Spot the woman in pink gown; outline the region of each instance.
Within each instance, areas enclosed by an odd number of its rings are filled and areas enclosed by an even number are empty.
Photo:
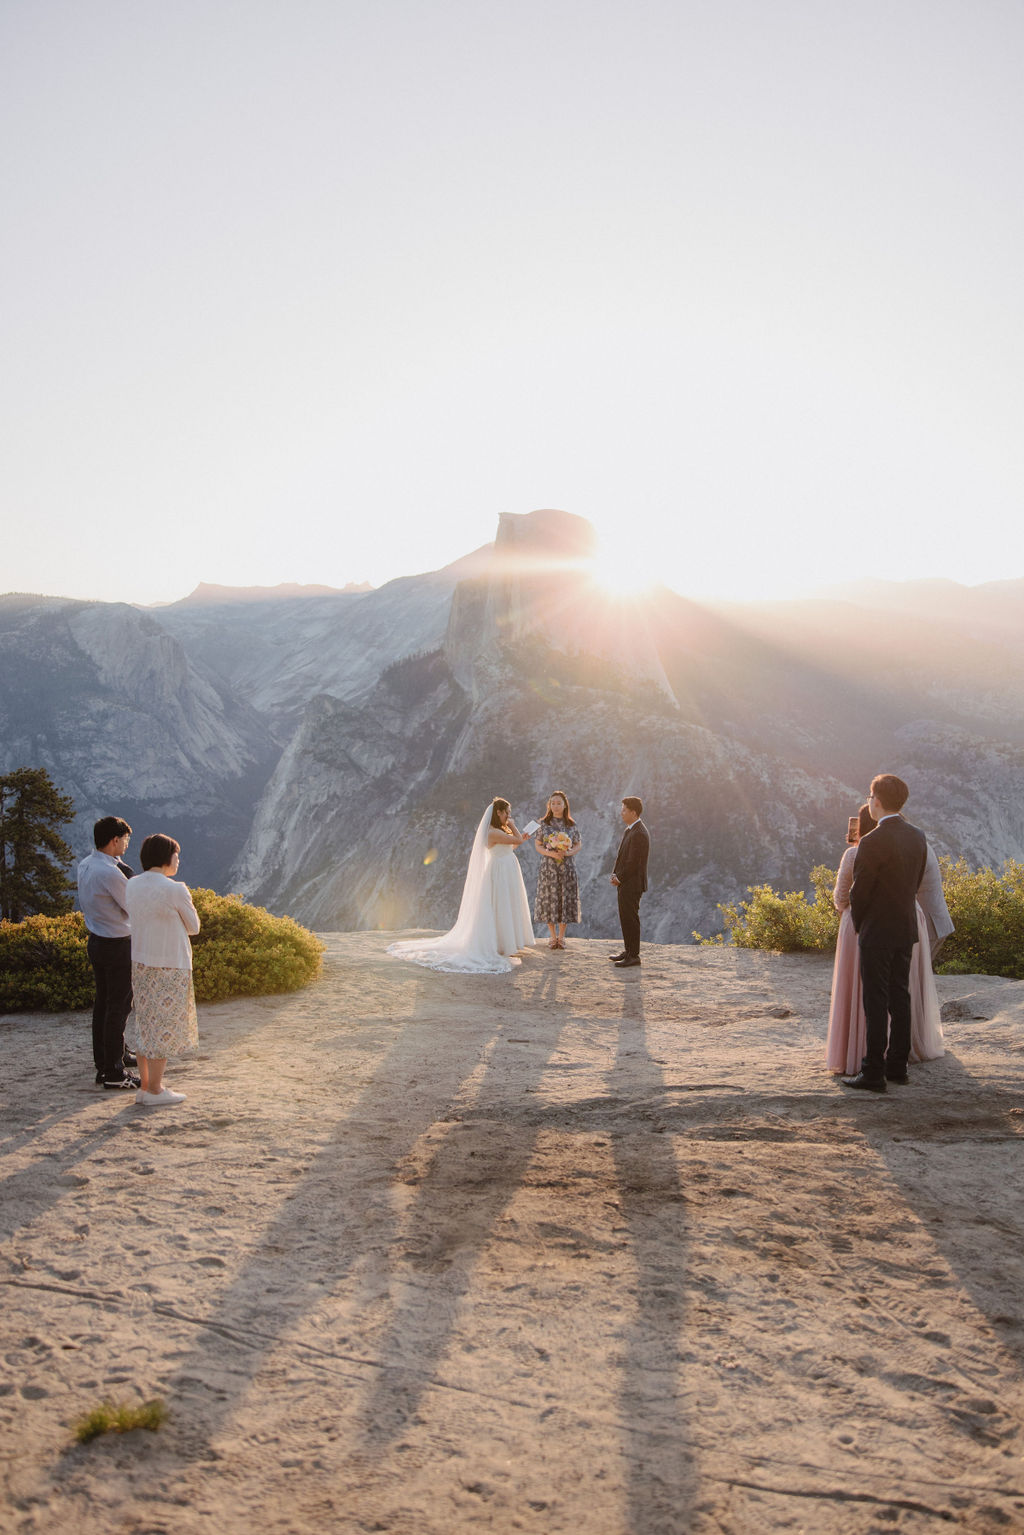
[[[860,809],[856,829],[851,827],[850,842],[840,863],[832,900],[841,915],[834,966],[827,1043],[827,1068],[834,1073],[854,1075],[860,1070],[866,1044],[866,1019],[862,1002],[858,941],[848,904],[858,840],[877,825],[864,804]],[[925,917],[918,904],[918,942],[914,945],[910,976],[911,1010],[911,1062],[918,1062],[938,1058],[944,1054],[939,1006],[930,959],[930,944]]]

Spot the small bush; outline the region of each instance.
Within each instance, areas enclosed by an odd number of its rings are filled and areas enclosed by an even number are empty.
[[[986,974],[1024,980],[1024,863],[1009,860],[999,874],[990,868],[972,870],[965,860],[940,859],[945,897],[956,931],[944,943],[936,969],[941,974]],[[830,900],[836,874],[821,865],[811,872],[815,898],[809,902],[803,892],[776,893],[768,884],[749,888],[750,901],[719,905],[725,924],[723,933],[706,938],[694,932],[697,943],[785,951],[828,950],[834,946],[840,919]]]
[[[0,921],[0,1011],[70,1011],[92,1007],[94,992],[93,976],[86,949],[87,933],[80,912],[55,917],[32,916],[19,923]]]
[[[733,946],[787,952],[830,949],[835,945],[840,917],[831,899],[837,872],[819,865],[811,871],[811,881],[814,891],[813,899],[809,901],[804,891],[777,893],[767,884],[748,888],[751,900],[733,904],[718,904],[725,926],[723,933],[706,938],[695,932],[693,936],[700,945],[718,945],[729,943]]]
[[[1024,863],[1008,861],[999,875],[990,868],[972,871],[963,859],[955,861],[940,859],[945,896],[956,931],[944,942],[936,969],[945,974],[988,974],[1024,980]]]
[[[301,989],[319,975],[323,950],[322,942],[288,917],[276,917],[261,908],[247,905],[239,895],[220,896],[206,889],[192,891],[203,929],[194,941],[194,980],[197,1002],[206,1003],[238,997],[271,994]],[[80,912],[58,917],[33,916],[20,923],[0,922],[0,1011],[70,1011],[91,1008],[94,994],[93,977],[87,954],[87,932]]]
[[[113,1432],[122,1433],[141,1428],[153,1431],[158,1430],[167,1419],[168,1413],[165,1403],[158,1398],[145,1403],[137,1405],[104,1402],[77,1420],[73,1427],[75,1438],[80,1443],[87,1443],[103,1434]]]
[[[301,989],[316,978],[321,968],[324,945],[315,936],[288,917],[275,917],[263,908],[247,905],[239,895],[218,896],[210,890],[193,890],[193,898],[203,926],[193,945],[195,991],[198,1002],[213,1002],[237,997],[273,994]]]

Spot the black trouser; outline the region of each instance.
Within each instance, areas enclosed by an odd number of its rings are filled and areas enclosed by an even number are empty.
[[[623,948],[628,957],[638,958],[640,951],[640,930],[639,907],[643,892],[638,882],[622,882],[617,886],[618,909],[623,941]]]
[[[123,1072],[124,1028],[132,1003],[131,937],[110,938],[89,934],[87,946],[88,956],[94,972],[96,992],[92,1026],[94,1059],[97,1072],[105,1076],[118,1077]]]
[[[862,992],[866,1021],[866,1049],[861,1068],[864,1075],[873,1081],[883,1080],[887,1074],[899,1075],[905,1072],[909,1056],[911,1036],[911,1015],[909,977],[914,945],[894,949],[873,945],[861,946],[859,952]]]

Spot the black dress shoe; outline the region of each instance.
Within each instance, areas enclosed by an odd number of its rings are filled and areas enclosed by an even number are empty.
[[[123,1056],[122,1064],[127,1069],[133,1069],[137,1067],[137,1058],[135,1054],[126,1049]]]
[[[614,962],[618,967],[623,968],[641,966],[641,958],[634,956],[627,956]]]
[[[618,954],[610,956],[608,957],[611,961],[616,963],[628,957],[625,951],[623,951]]]
[[[886,1082],[884,1078],[878,1080],[867,1077],[861,1072],[853,1076],[844,1076],[840,1078],[841,1084],[847,1087],[881,1093],[887,1092]]]
[[[886,1081],[892,1083],[899,1085],[908,1085],[910,1080],[908,1073],[906,1071],[900,1072],[891,1072],[886,1070]]]

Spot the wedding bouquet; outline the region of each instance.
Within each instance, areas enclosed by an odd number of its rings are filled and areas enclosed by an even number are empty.
[[[560,860],[572,849],[572,839],[565,831],[547,833],[544,838],[544,845],[547,850],[557,854]]]

